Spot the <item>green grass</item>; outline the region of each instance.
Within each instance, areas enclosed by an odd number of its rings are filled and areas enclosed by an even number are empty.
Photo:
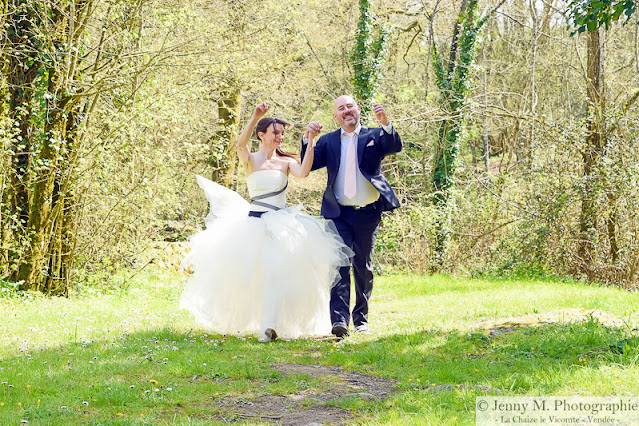
[[[338,384],[301,374],[283,374],[270,367],[273,363],[292,363],[342,367],[348,371],[394,380],[394,394],[380,402],[346,394],[322,404],[351,411],[355,424],[475,424],[474,398],[484,393],[473,386],[488,386],[500,390],[502,395],[579,395],[602,396],[639,394],[639,340],[631,329],[638,324],[637,295],[618,289],[542,281],[465,280],[442,276],[395,275],[378,277],[371,307],[371,333],[354,335],[342,341],[308,340],[262,344],[252,337],[239,338],[210,335],[197,327],[176,305],[185,277],[150,271],[118,289],[90,295],[86,292],[66,299],[56,298],[4,296],[0,301],[0,424],[16,424],[21,420],[43,425],[104,424],[108,425],[246,423],[251,422],[223,404],[227,402],[251,404],[269,395],[291,395],[318,388],[328,389]],[[473,328],[478,320],[549,312],[566,308],[598,309],[617,316],[626,325],[611,329],[594,318],[578,324],[560,323],[524,327],[494,336]],[[454,385],[450,390],[438,391],[440,385]]]

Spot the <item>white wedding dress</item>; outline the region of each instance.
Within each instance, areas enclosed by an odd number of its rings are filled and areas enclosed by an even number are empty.
[[[194,270],[180,298],[180,307],[189,310],[200,324],[209,331],[221,334],[264,336],[265,329],[273,328],[281,339],[328,335],[331,330],[329,307],[330,290],[341,266],[348,265],[352,252],[343,243],[331,221],[312,217],[301,212],[301,206],[286,207],[287,175],[279,170],[260,170],[246,177],[252,205],[238,194],[198,175],[197,179],[210,204],[210,212],[206,220],[206,229],[190,237],[191,251],[184,262]],[[247,216],[250,210],[265,212],[260,218]]]

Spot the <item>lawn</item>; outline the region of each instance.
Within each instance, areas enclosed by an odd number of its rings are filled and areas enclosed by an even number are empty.
[[[0,300],[0,424],[59,425],[87,424],[116,425],[151,424],[187,425],[202,424],[318,423],[335,424],[475,424],[475,397],[486,395],[639,396],[639,345],[637,295],[619,289],[560,282],[456,279],[448,276],[388,275],[378,276],[371,306],[371,331],[338,341],[330,338],[262,343],[251,337],[209,335],[194,324],[187,312],[178,310],[177,301],[186,277],[175,273],[149,271],[99,291],[82,290],[66,299],[6,293]]]

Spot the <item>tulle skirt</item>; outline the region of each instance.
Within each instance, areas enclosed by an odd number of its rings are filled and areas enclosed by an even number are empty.
[[[212,333],[262,336],[267,328],[273,328],[281,339],[328,335],[331,329],[329,306],[330,290],[337,277],[339,268],[348,265],[352,252],[343,243],[331,221],[305,215],[297,206],[265,213],[260,217],[224,218],[209,222],[205,230],[191,237],[191,251],[184,262],[192,266],[194,272],[190,278],[180,299],[180,306],[189,310],[203,327]]]

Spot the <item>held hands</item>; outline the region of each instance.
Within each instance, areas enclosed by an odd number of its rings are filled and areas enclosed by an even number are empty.
[[[307,126],[306,131],[304,136],[310,140],[314,140],[321,132],[323,127],[319,122],[313,121],[315,122],[310,122]]]
[[[387,117],[385,108],[380,104],[378,103],[374,103],[373,106],[373,111],[378,121],[380,121],[382,125],[386,126],[390,123]]]
[[[266,113],[270,108],[270,102],[266,101],[265,101],[256,106],[253,115],[256,119],[259,119],[266,114]]]

